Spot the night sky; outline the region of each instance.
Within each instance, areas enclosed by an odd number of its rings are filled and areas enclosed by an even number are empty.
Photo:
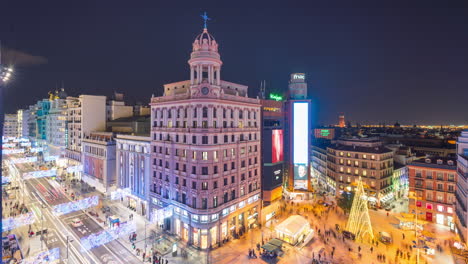
[[[19,1],[5,0],[0,7],[0,36],[6,61],[17,64],[15,78],[5,93],[5,112],[13,112],[48,96],[47,92],[61,86],[62,82],[68,95],[91,94],[112,95],[114,91],[124,92],[128,101],[148,103],[151,94],[162,95],[162,84],[189,79],[188,61],[193,40],[202,31],[203,23],[200,16],[205,10],[211,18],[208,28],[220,45],[221,58],[224,64],[221,73],[222,79],[250,86],[250,96],[256,96],[261,80],[266,80],[268,91],[286,91],[290,72],[306,72],[310,95],[314,104],[315,125],[336,123],[338,112],[344,112],[347,120],[364,124],[384,122],[390,125],[397,121],[403,124],[468,124],[468,9],[465,1],[302,1],[151,1],[147,0],[127,1]]]

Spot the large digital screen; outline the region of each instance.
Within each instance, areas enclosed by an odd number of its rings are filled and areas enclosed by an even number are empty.
[[[293,105],[293,164],[308,164],[309,162],[308,152],[309,146],[309,102],[294,102]]]
[[[277,130],[272,130],[272,163],[283,161],[283,130],[279,129],[275,129]]]
[[[294,164],[294,189],[303,189],[307,190],[308,182],[308,168],[307,164]]]

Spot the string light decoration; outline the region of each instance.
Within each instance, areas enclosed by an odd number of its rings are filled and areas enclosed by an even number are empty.
[[[2,219],[2,232],[5,232],[20,227],[20,226],[29,225],[35,222],[35,217],[33,213],[29,212],[30,213],[19,215],[21,216],[15,217],[11,217],[6,219]]]
[[[91,235],[80,239],[82,247],[81,251],[84,252],[100,246],[110,242],[118,238],[131,233],[136,232],[136,226],[134,222],[125,222],[120,224],[120,226],[114,227]]]
[[[72,202],[62,204],[54,206],[53,209],[53,213],[58,216],[70,213],[76,211],[86,209],[90,207],[98,206],[99,198],[98,196],[93,196],[84,199]]]
[[[23,173],[23,179],[25,180],[35,178],[40,178],[45,177],[56,176],[57,175],[57,171],[56,169],[52,169],[50,170],[46,170],[36,171],[25,173]]]
[[[53,249],[46,251],[41,252],[34,256],[28,258],[20,262],[22,264],[28,264],[53,263],[59,263],[60,261],[60,249],[58,248],[53,248]]]
[[[350,215],[345,229],[355,235],[358,240],[359,238],[363,240],[366,235],[369,235],[372,240],[374,237],[368,209],[367,204],[367,197],[363,187],[363,184],[360,176],[357,182],[357,188],[352,205]]]

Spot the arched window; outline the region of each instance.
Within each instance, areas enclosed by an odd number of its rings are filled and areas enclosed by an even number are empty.
[[[243,111],[241,110],[239,110],[239,119],[243,119]]]
[[[207,107],[203,107],[202,110],[202,116],[203,118],[207,118],[208,116],[208,108]]]
[[[172,109],[168,109],[168,118],[172,118]]]
[[[247,118],[250,119],[251,118],[250,115],[250,111],[247,110]]]
[[[188,109],[186,108],[184,108],[184,118],[187,118],[188,116]]]
[[[217,118],[217,109],[215,108],[213,108],[213,118]]]

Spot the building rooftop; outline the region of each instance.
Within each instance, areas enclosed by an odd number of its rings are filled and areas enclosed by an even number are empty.
[[[328,147],[335,150],[338,150],[354,152],[371,153],[380,154],[392,152],[392,150],[382,146],[372,147],[352,146],[336,144],[333,144]]]
[[[413,166],[424,167],[432,168],[447,169],[456,170],[457,164],[456,159],[442,157],[439,157],[435,158],[424,158],[416,160],[415,160],[409,164],[409,166]]]
[[[147,115],[143,116],[138,116],[124,117],[112,120],[107,122],[150,122],[151,117],[150,115]]]
[[[394,170],[400,169],[406,166],[406,165],[396,162],[394,162]]]

